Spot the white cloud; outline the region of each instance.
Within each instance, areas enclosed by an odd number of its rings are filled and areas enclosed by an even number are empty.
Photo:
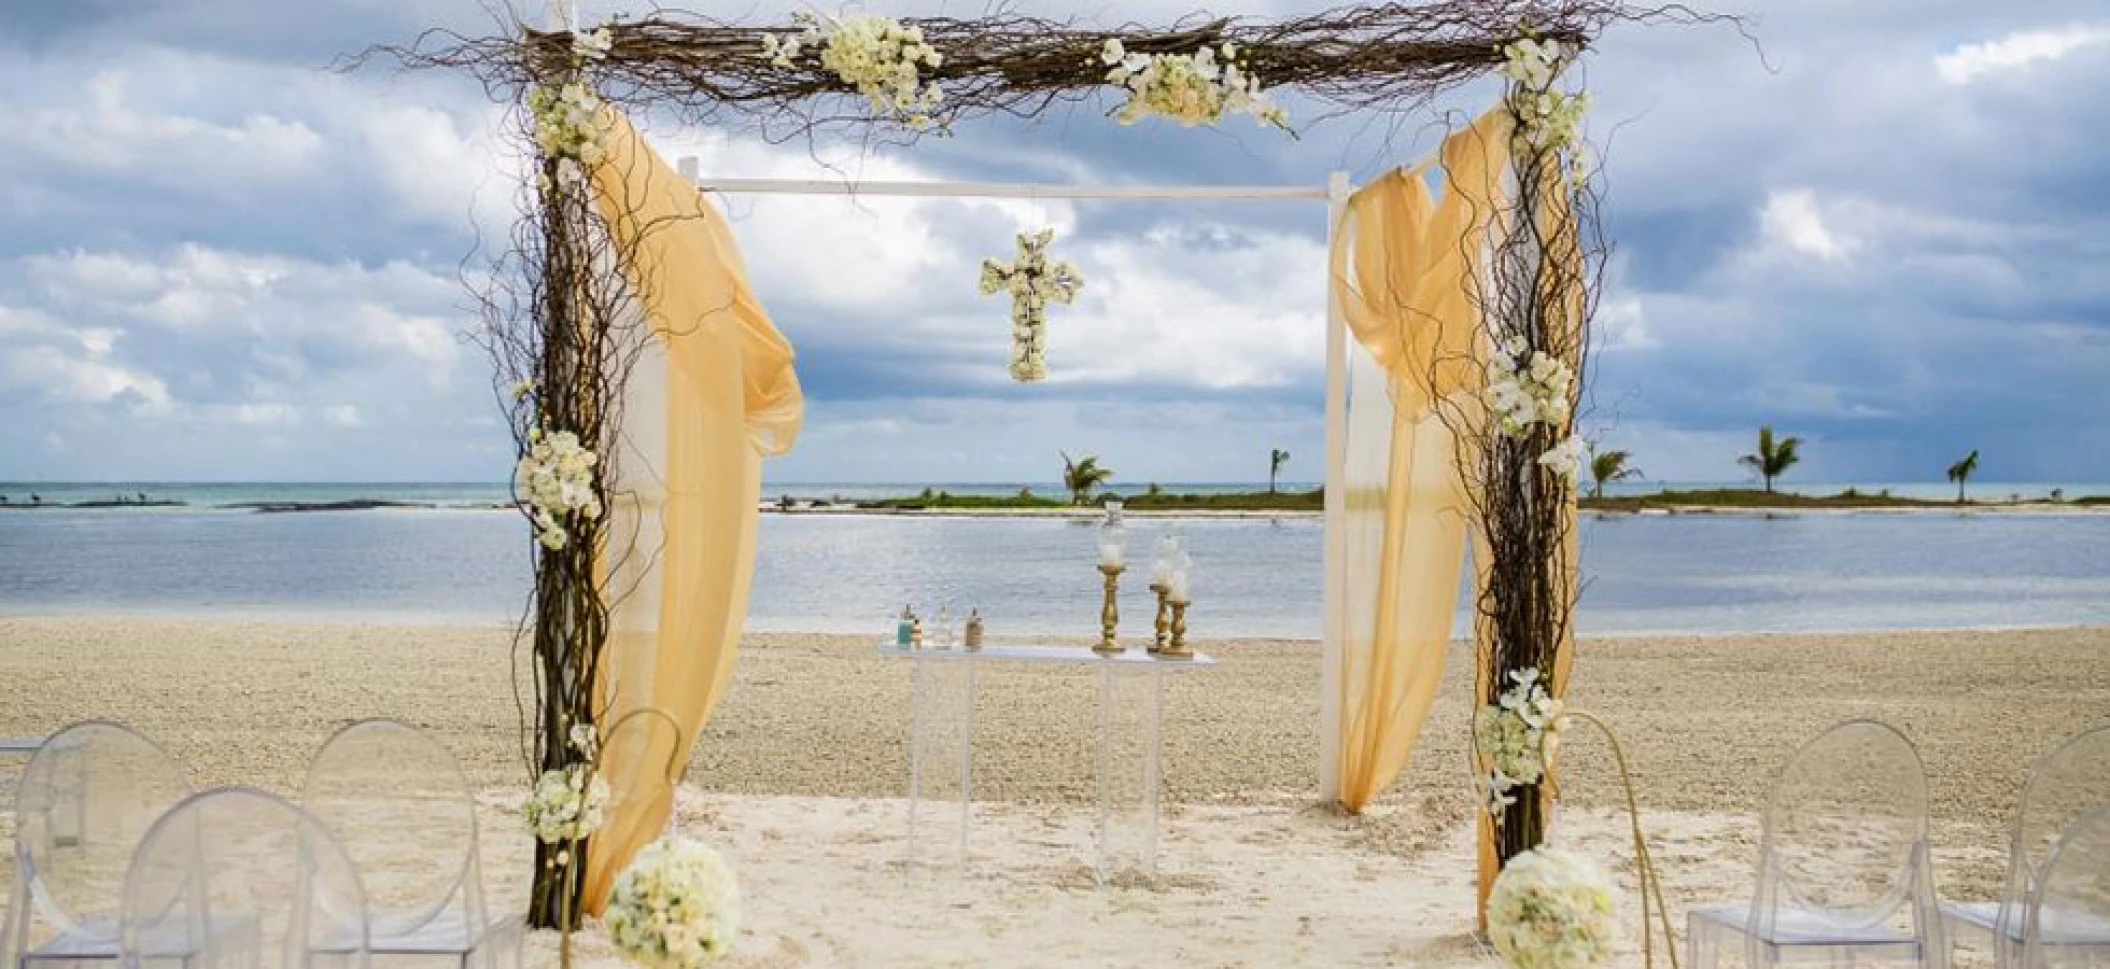
[[[409,361],[423,366],[434,380],[445,380],[460,355],[456,332],[464,325],[451,308],[460,298],[456,282],[398,261],[371,268],[355,263],[326,263],[186,244],[158,257],[128,253],[79,251],[28,256],[21,261],[27,280],[39,290],[47,311],[98,322],[93,338],[106,348],[119,342],[112,325],[134,335],[157,331],[188,338],[214,338],[257,358],[280,361],[296,378],[310,367]]]
[[[289,426],[299,424],[305,416],[301,408],[281,403],[243,403],[224,410],[227,418],[238,424],[252,426]]]
[[[1211,224],[1189,225],[1093,244],[1087,266],[1089,299],[1072,320],[1058,309],[1051,323],[1050,354],[1059,380],[1108,383],[1147,381],[1212,389],[1287,387],[1303,381],[1320,386],[1325,336],[1325,249],[1318,239]]]
[[[341,109],[352,113],[351,124],[363,148],[367,170],[391,195],[401,216],[431,225],[459,229],[472,224],[487,235],[504,232],[514,209],[519,163],[505,155],[493,133],[501,112],[489,107],[466,132],[453,115],[422,105],[374,104],[355,95]]]
[[[1119,491],[1138,491],[1150,480],[1232,481],[1264,478],[1269,448],[1281,446],[1294,454],[1284,480],[1311,480],[1321,476],[1324,432],[1320,408],[1240,399],[1142,404],[1114,400],[1086,401],[1029,396],[964,400],[912,396],[875,402],[820,402],[810,406],[799,446],[788,455],[764,464],[770,481],[832,482],[941,480],[1048,481],[1060,466],[1058,450],[1093,453],[1114,470]]]
[[[2030,30],[2014,33],[1992,42],[1964,44],[1934,59],[1936,70],[1945,82],[1957,85],[1968,84],[1984,76],[2021,69],[2037,62],[2055,60],[2092,46],[2110,43],[2110,25],[2076,25]]]
[[[165,409],[171,399],[166,384],[153,375],[70,354],[56,346],[15,347],[0,352],[0,387],[14,386],[34,389],[61,401],[99,404],[115,401],[127,401],[151,410]]]
[[[1844,259],[1853,248],[1852,242],[1839,236],[1827,223],[1814,192],[1806,189],[1774,192],[1768,196],[1760,212],[1761,245],[1834,262]]]
[[[137,105],[133,99],[133,75],[119,68],[95,72],[83,87],[87,103],[33,109],[18,130],[22,147],[55,163],[104,171],[148,175],[158,172],[196,178],[216,168],[255,177],[283,178],[303,172],[320,158],[324,139],[304,122],[263,113],[251,114],[238,124],[219,124],[159,107]]]
[[[1052,228],[1065,237],[1077,222],[1074,206],[1066,202],[1007,199],[767,195],[720,195],[716,199],[731,221],[756,288],[763,293],[795,294],[802,305],[869,314],[868,326],[916,327],[915,304],[925,303],[939,274],[956,273],[962,265],[977,273],[981,255],[1008,255],[1015,232]],[[720,138],[665,142],[659,147],[670,159],[694,154],[705,177],[839,181],[938,181],[941,177],[928,169],[888,156],[861,157],[818,149],[820,157],[755,141]]]

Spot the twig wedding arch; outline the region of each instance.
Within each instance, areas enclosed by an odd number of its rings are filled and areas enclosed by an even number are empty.
[[[1018,14],[1002,4],[980,19],[829,18],[755,27],[669,10],[584,31],[572,23],[568,0],[547,0],[546,30],[515,22],[488,38],[432,31],[407,46],[373,48],[359,58],[468,72],[501,102],[516,104],[514,137],[534,166],[510,245],[495,257],[479,299],[522,456],[523,503],[538,535],[534,602],[522,627],[535,687],[523,728],[526,759],[546,776],[590,768],[595,689],[612,604],[596,579],[642,551],[601,525],[599,510],[625,499],[613,491],[628,369],[655,335],[630,312],[638,253],[610,231],[581,172],[598,156],[594,129],[607,109],[657,110],[683,123],[729,125],[777,142],[835,132],[901,145],[980,117],[1036,118],[1053,108],[1117,95],[1123,124],[1154,115],[1195,125],[1246,112],[1264,125],[1291,127],[1259,85],[1296,90],[1327,111],[1401,115],[1466,82],[1502,71],[1517,160],[1504,174],[1523,207],[1483,215],[1511,225],[1498,251],[1483,254],[1484,239],[1456,240],[1481,271],[1463,285],[1488,329],[1472,338],[1475,373],[1491,355],[1530,372],[1535,405],[1511,392],[1496,408],[1541,407],[1538,418],[1500,427],[1476,404],[1441,415],[1460,432],[1459,474],[1483,492],[1467,514],[1491,541],[1477,620],[1484,646],[1479,703],[1495,705],[1515,671],[1540,672],[1566,632],[1574,574],[1561,554],[1575,491],[1554,460],[1569,453],[1590,305],[1587,289],[1601,258],[1589,193],[1567,191],[1580,103],[1552,87],[1554,78],[1605,29],[1617,23],[1712,20],[1680,6],[1640,7],[1613,0],[1438,0],[1343,7],[1275,23],[1198,15],[1162,29],[1129,23],[1108,29]],[[710,191],[861,195],[1320,200],[1328,205],[1330,237],[1339,230],[1351,184],[1337,172],[1325,186],[1072,186],[697,179],[692,167],[683,173]],[[1330,287],[1327,341],[1326,639],[1323,786],[1330,799],[1338,784],[1346,559],[1342,551],[1349,339],[1337,287]],[[575,924],[584,862],[576,840],[538,849],[532,923],[551,927]],[[1512,807],[1497,809],[1505,858],[1540,838],[1539,786],[1524,783]],[[1568,374],[1566,381],[1541,381],[1534,352]],[[1570,134],[1535,138],[1563,123]]]

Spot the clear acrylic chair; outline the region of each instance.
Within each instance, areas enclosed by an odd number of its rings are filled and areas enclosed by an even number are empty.
[[[158,818],[192,792],[180,763],[156,743],[116,723],[92,721],[74,724],[52,735],[35,751],[19,779],[16,797],[15,890],[11,894],[4,936],[9,969],[49,969],[67,964],[111,963],[119,957],[119,910],[126,869],[141,839]]]
[[[1998,969],[2014,969],[2022,965],[2025,913],[2033,886],[2055,843],[2066,829],[2090,810],[2110,803],[2110,724],[2102,725],[2064,741],[2035,764],[2021,794],[2010,832],[2010,865],[2004,889],[1998,901],[1944,905],[1943,913],[1952,936],[1990,940]]]
[[[1796,751],[1777,778],[1763,816],[1756,895],[1750,903],[1693,910],[1688,917],[1688,961],[1691,969],[1712,969],[1725,945],[1741,941],[1746,965],[1755,969],[1791,961],[1820,960],[1847,966],[1858,960],[1905,962],[1942,968],[1947,963],[1928,850],[1928,793],[1923,765],[1913,745],[1892,727],[1869,721],[1850,721],[1826,731]]]
[[[303,786],[303,806],[328,826],[353,859],[368,893],[371,954],[382,963],[432,962],[468,969],[472,962],[487,969],[511,969],[521,962],[522,918],[491,916],[483,887],[474,793],[452,755],[427,734],[399,721],[376,719],[351,723],[330,738],[312,760]]]
[[[119,935],[124,969],[367,969],[365,895],[352,860],[320,821],[282,797],[252,788],[228,787],[201,792],[179,803],[150,828],[133,857],[126,876],[119,919]]]
[[[2031,891],[2024,915],[2024,944],[2021,965],[2025,969],[2097,969],[2110,966],[2110,804],[2089,811],[2069,826],[2052,851]]]

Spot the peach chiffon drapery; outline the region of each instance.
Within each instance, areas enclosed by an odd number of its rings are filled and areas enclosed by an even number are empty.
[[[1425,164],[1390,173],[1352,195],[1334,244],[1332,286],[1359,347],[1351,372],[1346,480],[1344,642],[1340,708],[1340,803],[1348,811],[1359,811],[1397,777],[1413,748],[1441,679],[1463,564],[1467,523],[1458,440],[1452,423],[1473,418],[1483,374],[1480,324],[1469,286],[1480,271],[1508,157],[1509,115],[1497,108],[1447,138],[1438,155],[1445,179],[1441,199],[1431,197]]]
[[[613,790],[605,825],[590,841],[584,898],[588,911],[601,911],[618,870],[662,829],[671,808],[670,765],[686,764],[692,744],[729,680],[746,610],[753,561],[762,458],[788,450],[803,420],[803,397],[793,368],[794,352],[755,298],[727,221],[698,190],[659,157],[627,119],[611,112],[607,155],[591,171],[592,189],[635,297],[628,308],[655,334],[629,369],[621,403],[622,437],[612,468],[607,545],[597,571],[611,606],[609,635],[601,658],[599,723],[632,725],[606,738],[601,770]],[[643,709],[666,714],[631,717]]]

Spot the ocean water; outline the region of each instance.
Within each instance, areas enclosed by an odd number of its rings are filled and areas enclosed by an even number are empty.
[[[1584,516],[1581,535],[1585,586],[1577,623],[1588,634],[1774,632],[2088,624],[2110,623],[2110,514],[1824,513],[1800,515]],[[0,513],[0,615],[126,613],[500,624],[525,610],[530,542],[518,514],[486,508],[503,489],[427,485],[430,509],[266,514],[208,505],[267,500],[333,501],[378,496],[369,484],[361,494],[305,485],[288,492],[245,486],[190,486],[225,500],[174,508],[54,508]],[[1088,634],[1096,629],[1099,585],[1091,524],[1064,520],[873,516],[764,515],[749,626],[757,630],[874,633],[906,601],[980,608],[993,632]],[[1162,528],[1186,535],[1195,560],[1193,635],[1315,637],[1320,633],[1322,527],[1315,518],[1131,521],[1131,550],[1143,555]],[[1150,605],[1140,579],[1132,574],[1123,601],[1127,629],[1143,630]]]

